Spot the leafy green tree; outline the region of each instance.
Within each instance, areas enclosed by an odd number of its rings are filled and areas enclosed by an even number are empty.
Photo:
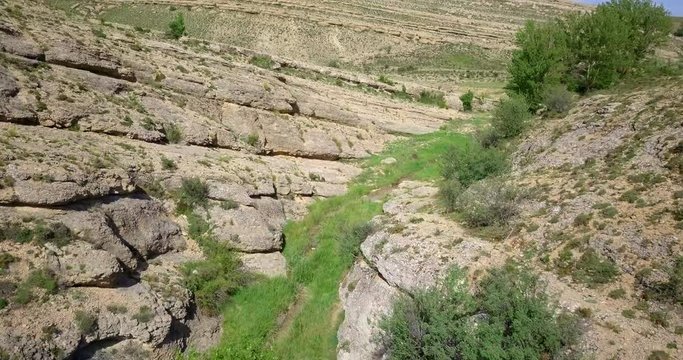
[[[511,62],[508,68],[511,78],[507,88],[525,97],[532,109],[536,109],[542,101],[542,95],[545,84],[554,83],[559,83],[566,69],[565,63],[568,55],[568,50],[566,42],[566,35],[562,26],[557,22],[541,24],[530,21],[526,23],[525,27],[517,34],[516,41],[518,49],[514,51]]]
[[[662,5],[653,3],[651,0],[613,0],[598,7],[596,14],[605,11],[610,12],[610,16],[616,17],[628,26],[628,37],[629,41],[625,44],[630,47],[633,54],[637,59],[641,59],[652,52],[653,48],[662,45],[667,39],[673,28],[673,22],[668,12]]]
[[[173,21],[169,22],[169,34],[172,38],[177,39],[181,38],[186,32],[184,17],[181,13],[177,13]]]

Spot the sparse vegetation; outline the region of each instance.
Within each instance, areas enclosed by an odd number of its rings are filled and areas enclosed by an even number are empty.
[[[587,249],[575,264],[572,276],[575,280],[586,284],[590,287],[594,287],[612,282],[619,273],[618,269],[612,260],[602,258],[592,249]]]
[[[423,104],[436,106],[440,108],[448,108],[443,93],[439,92],[423,90],[420,93],[417,99],[417,101]]]
[[[575,317],[565,313],[555,316],[549,300],[537,278],[528,271],[509,264],[503,268],[494,270],[480,282],[478,291],[473,295],[469,293],[466,278],[462,271],[454,270],[439,287],[416,292],[413,297],[403,297],[394,304],[393,311],[380,323],[384,333],[382,340],[390,359],[456,358],[461,359],[473,359],[492,358],[508,359],[512,353],[528,359],[555,358],[575,344],[580,330]]]
[[[181,142],[182,138],[182,134],[180,129],[177,125],[173,124],[167,124],[163,126],[164,132],[164,133],[168,142],[172,144],[176,144]]]
[[[74,320],[79,331],[84,334],[89,334],[93,332],[97,329],[97,317],[92,314],[82,310],[76,310]]]
[[[154,312],[146,305],[144,305],[139,308],[137,313],[131,317],[141,323],[146,323],[150,321],[151,321],[154,316]]]
[[[249,61],[250,64],[257,66],[264,69],[272,69],[275,65],[275,63],[271,57],[266,55],[254,55]]]
[[[177,166],[175,162],[171,159],[167,158],[164,155],[163,157],[162,155],[161,160],[162,169],[167,170],[176,170],[177,168]]]

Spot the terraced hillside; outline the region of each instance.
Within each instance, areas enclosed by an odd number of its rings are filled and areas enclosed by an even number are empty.
[[[109,21],[163,31],[176,12],[186,14],[189,35],[204,39],[238,46],[315,65],[339,67],[376,76],[387,74],[404,82],[413,82],[447,90],[456,89],[459,82],[471,87],[498,87],[505,77],[505,60],[513,45],[514,33],[528,19],[542,20],[583,8],[568,1],[472,1],[464,0],[442,1],[325,1],[315,2],[295,0],[279,1],[179,1],[175,0],[155,1],[109,1],[55,0],[49,2],[64,9]]]

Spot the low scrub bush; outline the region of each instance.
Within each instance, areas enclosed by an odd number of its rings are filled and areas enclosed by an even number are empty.
[[[504,226],[509,224],[511,220],[518,214],[519,209],[517,203],[519,195],[519,191],[514,187],[497,178],[480,181],[472,185],[461,193],[452,206],[465,224],[471,227]]]
[[[202,248],[208,260],[197,261],[186,263],[182,269],[185,279],[185,284],[188,289],[194,292],[195,298],[198,305],[207,315],[217,315],[222,307],[234,293],[248,282],[249,277],[241,268],[241,263],[236,255],[226,246],[215,241],[208,241],[204,240]]]
[[[206,207],[208,204],[208,187],[206,183],[195,177],[191,178],[186,178],[182,179],[181,187],[176,193],[176,205],[178,213],[187,214],[197,207]]]
[[[493,117],[491,121],[493,130],[498,137],[505,139],[513,138],[521,134],[525,127],[527,122],[532,117],[528,110],[529,107],[523,97],[518,96],[514,96],[501,101],[494,110]]]
[[[483,147],[476,141],[470,139],[461,146],[455,146],[448,149],[444,155],[442,174],[446,181],[457,180],[465,189],[473,183],[488,177],[500,174],[507,168],[507,162],[505,154],[500,150],[493,148],[487,149]]]
[[[509,263],[503,268],[493,270],[480,282],[477,293],[470,294],[466,274],[456,268],[438,287],[416,292],[414,297],[402,297],[394,304],[392,312],[381,321],[380,326],[383,332],[380,340],[386,348],[389,359],[397,360],[408,359],[544,359],[557,358],[571,353],[571,346],[575,344],[580,333],[577,317],[567,313],[557,314],[536,275]]]
[[[74,321],[76,325],[80,332],[84,334],[89,334],[93,332],[97,329],[97,319],[94,315],[78,309],[75,313]]]
[[[565,114],[570,110],[573,104],[573,94],[563,85],[556,85],[547,86],[544,90],[542,96],[543,105],[553,114]]]
[[[166,124],[163,128],[166,138],[169,143],[174,144],[180,143],[182,139],[182,133],[180,129],[177,125],[173,124]]]
[[[417,99],[417,101],[424,104],[436,106],[440,108],[448,108],[445,99],[444,94],[440,92],[423,90],[420,93]]]
[[[590,287],[609,283],[613,281],[620,272],[614,262],[608,259],[605,259],[597,254],[593,249],[590,249],[585,252],[575,264],[572,276],[575,280],[586,284]]]
[[[669,278],[667,282],[650,285],[644,292],[644,297],[648,299],[652,299],[660,301],[669,302],[680,305],[683,305],[683,256],[679,256],[671,267],[666,271],[669,276]]]
[[[459,99],[461,100],[463,106],[463,110],[468,112],[473,110],[473,106],[474,94],[471,90],[461,95]]]
[[[271,57],[266,55],[254,55],[249,61],[249,63],[258,67],[265,69],[272,69],[275,65],[275,63]]]

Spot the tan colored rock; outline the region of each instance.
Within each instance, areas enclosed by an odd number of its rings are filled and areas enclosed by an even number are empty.
[[[118,276],[123,274],[123,269],[114,256],[107,251],[94,249],[90,244],[79,241],[60,249],[53,246],[52,251],[48,256],[48,268],[54,272],[62,286],[84,286],[113,287],[117,285]]]
[[[274,253],[258,254],[241,254],[240,257],[244,267],[247,271],[262,275],[269,277],[283,277],[287,275],[287,265],[284,256],[279,252],[272,252]]]

